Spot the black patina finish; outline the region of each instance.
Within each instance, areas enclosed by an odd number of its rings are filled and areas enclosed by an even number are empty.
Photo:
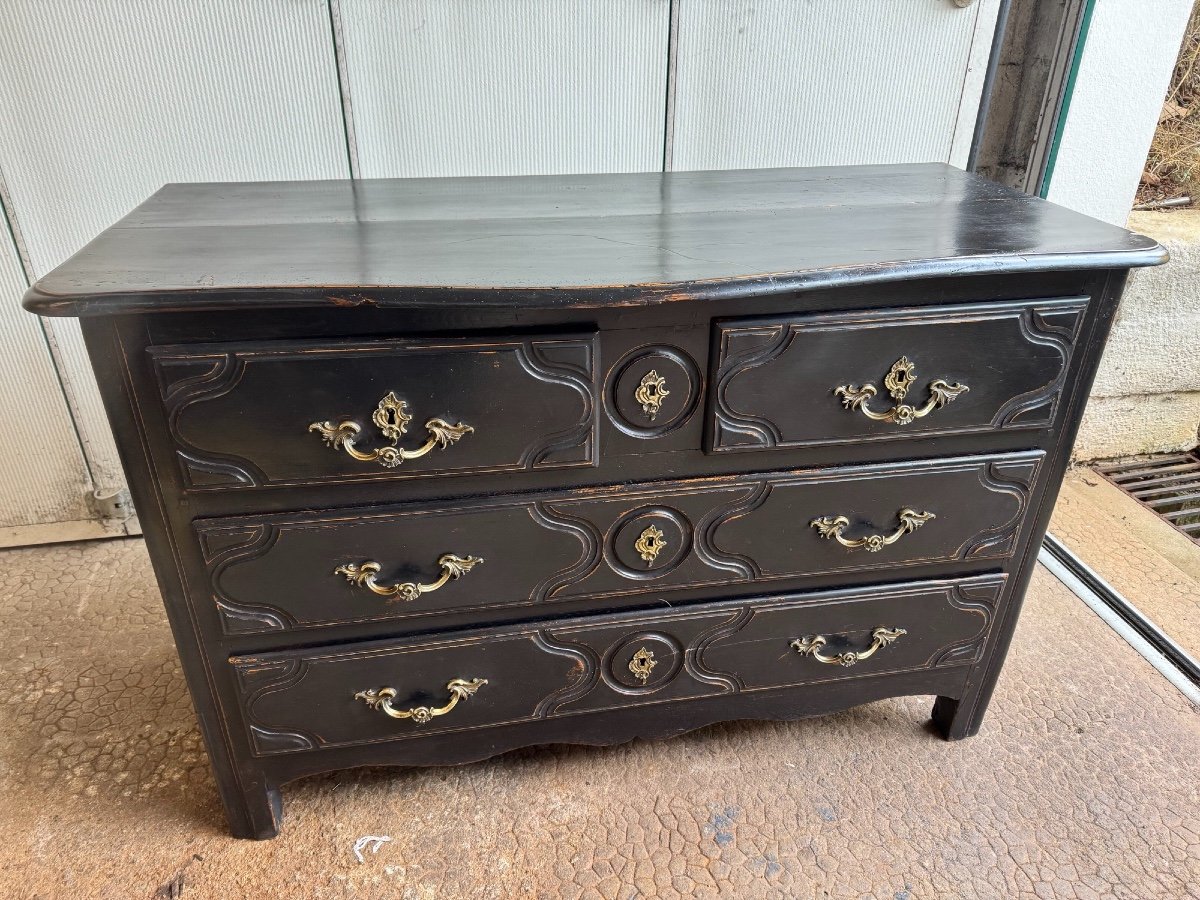
[[[1005,652],[1128,268],[1165,261],[1157,243],[937,164],[827,169],[564,177],[168,186],[30,290],[25,305],[38,314],[80,316],[234,833],[269,838],[279,828],[279,785],[304,775],[354,765],[463,763],[524,745],[558,741],[602,743],[669,735],[727,718],[800,718],[898,694],[935,694],[934,721],[951,740],[977,732]],[[395,466],[355,459],[311,425],[357,421],[353,446],[366,456],[387,445],[401,399],[411,420],[393,445],[414,452],[428,440],[427,420],[474,428]],[[376,594],[353,576],[378,561],[378,585],[436,585],[446,553],[484,560],[416,596]],[[401,720],[371,708],[385,686]],[[390,392],[396,399],[376,423],[371,415]]]

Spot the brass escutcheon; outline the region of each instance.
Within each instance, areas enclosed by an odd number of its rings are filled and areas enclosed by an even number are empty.
[[[656,370],[651,370],[642,378],[634,395],[635,399],[641,406],[644,413],[653,421],[661,409],[662,402],[670,393],[665,387],[665,377],[659,376]]]
[[[643,646],[633,655],[628,665],[628,669],[642,685],[646,685],[653,669],[657,664],[652,651]]]
[[[639,554],[641,559],[652,566],[659,554],[667,545],[662,531],[653,524],[642,531],[635,543],[634,548]]]

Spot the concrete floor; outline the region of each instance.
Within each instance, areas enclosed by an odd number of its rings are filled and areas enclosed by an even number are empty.
[[[1072,473],[1065,482],[1049,529],[1088,565],[1192,655],[1200,659],[1200,546],[1091,470],[1081,469]]]
[[[811,898],[1200,898],[1200,715],[1138,655],[1048,573],[1039,570],[989,717],[979,737],[948,745],[928,731],[926,697],[884,701],[828,718],[788,724],[739,723],[713,727],[670,741],[601,749],[562,747],[523,751],[481,764],[423,771],[364,770],[312,779],[284,788],[285,829],[275,842],[256,843],[229,839],[141,542],[126,540],[0,552],[0,897],[6,898],[517,898],[788,897]],[[1163,567],[1159,556],[1114,555],[1107,577],[1134,583]],[[1071,541],[1101,548],[1113,540],[1111,531],[1079,527]],[[392,838],[359,864],[351,848],[365,834]]]

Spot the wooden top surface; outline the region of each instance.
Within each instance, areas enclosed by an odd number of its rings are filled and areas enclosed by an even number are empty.
[[[1155,241],[937,163],[903,165],[603,175],[168,185],[33,286],[25,296],[25,307],[42,315],[98,315],[130,312],[328,306],[577,306],[631,305],[922,277],[1153,265],[1165,261],[1166,253]]]

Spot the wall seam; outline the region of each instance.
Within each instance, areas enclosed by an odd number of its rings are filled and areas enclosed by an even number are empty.
[[[675,116],[680,6],[683,0],[669,0],[669,24],[666,69],[666,93],[664,107],[664,122],[662,172],[673,171]]]
[[[327,5],[338,86],[344,138],[350,179],[360,179],[360,169],[348,69],[346,58],[343,20],[341,10],[341,0],[327,0]]]

